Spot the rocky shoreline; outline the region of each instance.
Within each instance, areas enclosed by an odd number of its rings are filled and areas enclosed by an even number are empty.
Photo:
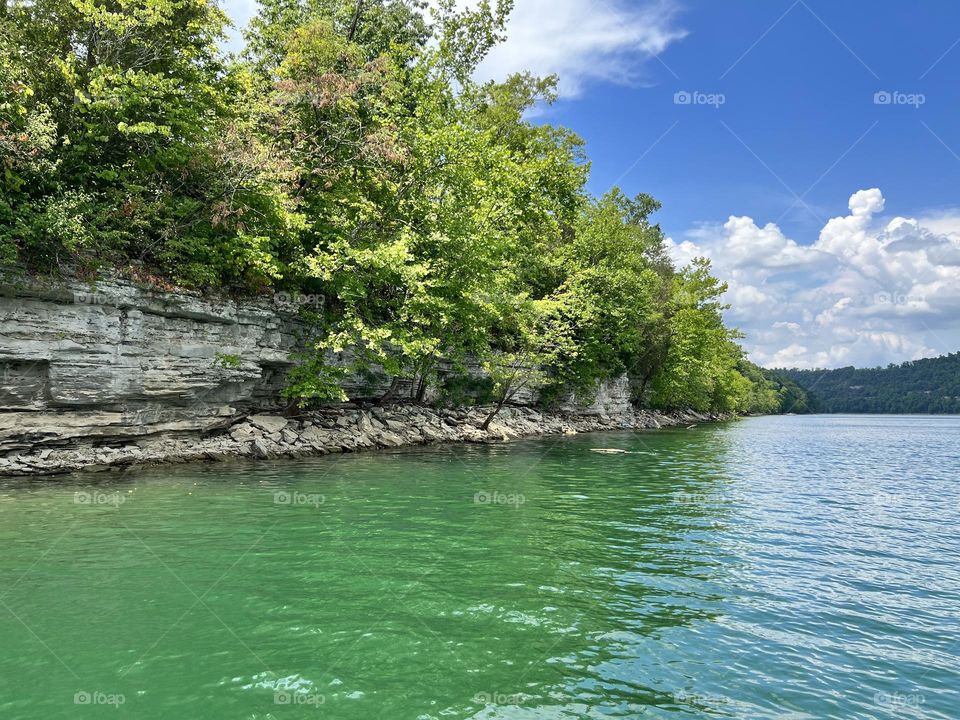
[[[528,407],[505,407],[485,432],[479,428],[490,408],[439,409],[414,405],[397,405],[385,407],[321,409],[293,417],[269,414],[257,414],[237,419],[233,424],[208,435],[144,437],[126,444],[112,443],[104,446],[82,445],[25,450],[0,459],[0,477],[44,476],[77,472],[101,472],[118,471],[158,464],[225,460],[243,457],[257,459],[314,456],[336,453],[438,443],[461,442],[493,443],[524,437],[629,429],[651,429],[727,419],[727,416],[707,415],[691,412],[664,414],[651,411],[639,411],[614,415],[574,415],[548,412]]]

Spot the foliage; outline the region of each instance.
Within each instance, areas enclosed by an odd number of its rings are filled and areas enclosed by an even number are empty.
[[[741,411],[782,409],[792,390],[747,363],[722,317],[722,286],[702,260],[679,272],[668,258],[663,232],[651,219],[660,204],[647,194],[629,198],[617,188],[597,199],[588,196],[583,141],[569,130],[530,120],[531,111],[556,99],[557,78],[518,73],[500,82],[477,83],[474,70],[504,35],[511,0],[483,0],[466,9],[454,0],[261,0],[239,58],[218,49],[226,19],[214,0],[6,0],[0,26],[0,258],[43,272],[74,272],[104,265],[189,286],[245,294],[287,289],[325,297],[324,311],[312,313],[313,338],[289,379],[288,397],[296,401],[343,399],[343,376],[385,374],[393,380],[386,402],[406,380],[420,400],[429,385],[467,376],[466,366],[476,360],[485,368],[496,412],[524,389],[535,389],[546,402],[574,390],[581,398],[600,382],[627,373],[638,405]]]
[[[215,3],[205,0],[15,0],[0,21],[0,43],[4,44],[0,112],[0,144],[4,144],[4,199],[0,205],[0,242],[31,268],[48,271],[138,262],[158,269],[182,284],[257,289],[278,280],[296,221],[289,221],[274,178],[260,169],[265,152],[246,130],[249,104],[242,69],[227,66],[218,46],[226,19]],[[11,137],[18,145],[8,152]]]
[[[960,352],[939,357],[917,360],[880,368],[859,369],[848,367],[831,370],[807,370],[785,369],[776,371],[805,389],[810,397],[809,411],[831,413],[914,413],[953,414],[960,413]]]
[[[493,384],[494,406],[480,427],[485,430],[507,402],[511,402],[522,390],[538,390],[548,381],[548,370],[560,368],[563,358],[575,355],[575,342],[572,329],[566,320],[563,305],[555,300],[532,301],[521,298],[514,312],[503,319],[513,322],[512,326],[504,327],[496,347],[488,352],[482,364],[487,376],[491,378]]]
[[[562,386],[580,390],[592,387],[597,381],[627,373],[650,376],[658,369],[649,354],[662,340],[666,320],[665,307],[669,300],[674,272],[665,252],[664,237],[659,227],[649,223],[649,217],[660,205],[644,194],[630,200],[617,188],[605,196],[586,205],[576,219],[570,241],[561,243],[552,256],[562,280],[554,294],[568,323],[574,330],[570,350],[559,358],[556,380]]]
[[[711,276],[709,262],[699,258],[675,276],[670,305],[666,349],[662,367],[651,381],[652,401],[655,406],[669,409],[690,408],[703,411],[712,409],[731,412],[744,409],[751,384],[736,369],[743,353],[735,343],[738,333],[725,327],[721,314],[726,307],[719,299],[728,287]]]
[[[461,373],[445,374],[439,382],[437,404],[446,407],[461,407],[479,404],[486,404],[494,400],[493,389],[494,382],[489,376]]]
[[[242,366],[242,360],[240,356],[236,354],[231,354],[219,352],[215,354],[214,365],[225,369],[236,369]]]
[[[800,414],[812,412],[812,401],[805,390],[781,372],[758,367],[745,359],[738,364],[738,371],[751,382],[752,387],[743,412],[761,414],[795,413]]]

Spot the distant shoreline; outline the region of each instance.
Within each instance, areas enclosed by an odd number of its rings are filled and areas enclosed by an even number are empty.
[[[857,368],[851,367],[812,370],[776,369],[771,371],[799,385],[808,394],[809,408],[814,412],[872,414],[960,414],[960,352],[937,357],[922,359],[882,368]]]

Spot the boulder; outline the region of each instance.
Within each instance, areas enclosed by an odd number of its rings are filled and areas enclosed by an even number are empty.
[[[385,431],[380,434],[378,438],[379,443],[387,447],[398,447],[404,445],[404,440],[397,435],[388,431]]]
[[[264,441],[260,438],[256,438],[251,443],[251,451],[254,457],[265,459],[272,457],[272,454]]]
[[[256,430],[252,424],[244,423],[231,429],[229,434],[232,439],[237,442],[242,442],[250,440],[255,436]]]
[[[374,424],[369,414],[362,412],[358,420],[358,425],[359,429],[362,434],[369,434],[378,429]]]
[[[300,437],[306,442],[315,447],[320,446],[326,446],[332,444],[331,439],[332,435],[330,431],[311,426],[304,429]]]
[[[248,418],[250,424],[267,434],[276,434],[281,432],[288,425],[288,420],[282,417],[271,415],[253,415]]]

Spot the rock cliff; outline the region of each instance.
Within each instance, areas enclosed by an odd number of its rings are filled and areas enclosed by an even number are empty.
[[[140,286],[124,279],[104,278],[92,283],[76,280],[50,282],[10,274],[0,279],[0,456],[76,447],[120,448],[155,443],[161,439],[194,440],[228,429],[235,421],[251,413],[276,411],[281,403],[279,392],[294,361],[292,354],[306,341],[307,329],[296,312],[300,298],[279,295],[259,303],[238,302],[181,291],[169,292]],[[599,388],[596,396],[580,401],[572,397],[557,409],[563,413],[602,418],[631,414],[628,383],[622,379]],[[374,376],[349,378],[344,386],[349,396],[381,394],[386,388],[386,378]],[[536,398],[528,394],[524,401],[532,403]]]
[[[144,290],[128,282],[106,279],[91,285],[76,281],[48,283],[6,280],[0,288],[0,451],[43,445],[61,445],[76,440],[119,440],[165,433],[202,433],[247,407],[275,404],[301,329],[293,313],[265,306],[208,300],[197,295]]]

